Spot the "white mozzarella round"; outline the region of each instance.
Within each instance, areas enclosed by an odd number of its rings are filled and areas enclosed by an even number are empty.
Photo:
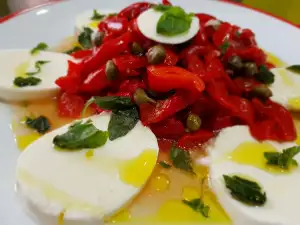
[[[55,80],[60,77],[66,75],[68,70],[68,60],[74,60],[72,57],[66,54],[52,52],[48,52],[42,51],[39,54],[33,55],[30,54],[30,50],[2,50],[0,53],[0,59],[1,63],[0,72],[0,99],[7,101],[18,101],[40,99],[55,96],[59,90],[58,86],[55,84]],[[38,61],[48,61],[50,62],[41,66],[41,71],[34,76],[42,80],[39,84],[35,86],[19,87],[14,86],[13,82],[16,77],[20,76],[24,76],[28,72],[32,72],[37,71],[34,64]]]
[[[27,212],[41,225],[56,225],[61,212],[64,212],[64,225],[99,225],[108,217],[114,214],[131,201],[141,190],[154,169],[157,159],[159,149],[156,138],[149,128],[145,127],[139,121],[134,129],[130,131],[127,135],[113,141],[108,141],[104,146],[92,150],[94,155],[87,159],[88,149],[79,151],[67,152],[55,150],[52,143],[54,137],[67,131],[69,124],[42,137],[28,147],[21,155],[18,161],[17,168],[17,193]],[[98,129],[102,130],[106,130],[110,119],[110,114],[105,113],[90,118]],[[125,176],[127,172],[131,172],[129,180]]]
[[[275,80],[273,84],[269,86],[273,93],[273,96],[270,98],[275,102],[276,102],[280,104],[288,109],[299,111],[300,111],[300,75],[289,71],[284,68],[278,68],[270,70],[274,73],[275,77]]]
[[[208,149],[211,160],[210,169],[210,181],[212,188],[221,204],[232,220],[234,225],[294,225],[299,224],[298,205],[300,198],[299,192],[300,188],[300,169],[298,168],[290,173],[284,174],[277,174],[271,173],[253,166],[241,164],[231,161],[228,156],[241,144],[247,142],[254,142],[258,143],[251,135],[247,126],[236,126],[223,129],[217,137],[214,143]],[[243,175],[248,176],[258,182],[266,193],[267,197],[267,201],[265,205],[260,207],[254,207],[248,206],[232,198],[229,191],[225,186],[223,175]],[[278,143],[269,141],[263,143],[268,143],[281,152],[282,150],[297,145],[294,143]],[[294,158],[300,163],[300,156],[298,155]]]
[[[198,18],[194,16],[192,20],[191,26],[188,32],[174,36],[165,36],[158,33],[157,32],[156,28],[159,20],[162,15],[162,12],[157,11],[153,9],[149,9],[141,14],[138,18],[137,21],[138,27],[142,34],[146,37],[150,39],[160,43],[171,44],[178,44],[186,42],[194,37],[198,32],[200,28],[199,24],[199,20]]]

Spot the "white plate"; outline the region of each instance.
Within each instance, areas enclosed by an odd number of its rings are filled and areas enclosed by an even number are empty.
[[[30,48],[42,41],[54,47],[65,37],[72,35],[74,31],[75,19],[77,14],[93,8],[111,10],[119,10],[135,1],[133,0],[111,0],[107,1],[91,0],[73,0],[42,6],[21,14],[2,23],[6,19],[0,19],[0,49],[21,48]],[[211,14],[223,20],[231,22],[245,28],[251,28],[256,34],[259,45],[266,50],[271,52],[290,64],[299,64],[300,58],[300,29],[287,23],[266,15],[260,12],[222,2],[201,0],[190,0],[186,1],[178,0],[172,0],[173,4],[180,5],[190,11],[202,12]],[[0,225],[34,225],[22,211],[14,195],[14,175],[16,162],[19,152],[15,145],[12,133],[10,129],[11,113],[8,107],[4,105],[0,105],[0,138],[1,142],[0,155]]]

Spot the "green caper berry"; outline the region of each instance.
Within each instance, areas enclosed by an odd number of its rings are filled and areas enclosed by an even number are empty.
[[[140,105],[146,103],[156,104],[156,101],[149,97],[143,89],[139,88],[138,88],[134,94],[134,100],[137,105]]]
[[[142,56],[144,54],[144,50],[137,42],[133,42],[133,43],[131,47],[131,53],[138,56]]]
[[[189,115],[186,122],[187,128],[191,131],[196,131],[200,129],[201,125],[202,122],[200,117],[194,114],[189,114]]]
[[[267,99],[273,96],[273,94],[271,90],[265,85],[259,85],[261,86],[257,86],[252,89],[250,93],[253,97],[257,97],[263,99]]]
[[[97,33],[94,39],[94,45],[98,47],[102,44],[103,40],[105,35],[104,32],[97,32]]]
[[[161,45],[156,45],[149,49],[147,55],[148,63],[153,65],[163,63],[166,57],[166,52],[165,48]]]
[[[245,75],[250,76],[254,76],[258,71],[257,65],[255,63],[251,62],[248,62],[244,64],[244,67]]]
[[[105,70],[106,78],[109,80],[115,80],[118,76],[118,70],[116,66],[112,60],[108,60],[110,61],[107,61]]]
[[[239,70],[242,69],[243,65],[242,59],[238,56],[234,56],[230,58],[228,62],[231,69],[235,70]]]

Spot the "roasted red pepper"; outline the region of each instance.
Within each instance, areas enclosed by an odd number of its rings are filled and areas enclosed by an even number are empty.
[[[128,54],[126,55],[121,55],[113,59],[114,64],[116,65],[120,73],[126,75],[126,71],[130,70],[134,70],[139,68],[143,68],[147,66],[148,63],[146,57],[142,56],[141,57]]]
[[[86,49],[88,50],[80,50],[73,53],[70,55],[77,59],[82,59],[84,58],[92,55],[92,50],[90,49]]]
[[[232,38],[232,25],[226,22],[222,23],[214,34],[213,37],[213,41],[216,47],[220,48],[223,44],[223,43],[227,41],[229,42]]]
[[[173,117],[171,118],[169,118],[159,123],[149,125],[153,133],[158,137],[163,138],[167,138],[176,139],[182,136],[185,132],[185,128],[182,122]]]
[[[179,59],[179,57],[171,50],[166,48],[166,57],[164,63],[165,64],[169,66],[175,66],[177,63]]]
[[[86,100],[82,97],[78,95],[66,93],[63,93],[59,95],[58,100],[58,112],[59,116],[64,117],[79,118],[84,107],[85,101]]]
[[[193,133],[187,134],[180,138],[178,142],[178,146],[181,148],[188,150],[190,150],[196,147],[200,147],[201,144],[205,142],[214,137],[214,133],[210,131],[204,130],[200,130]]]
[[[247,47],[249,48],[244,48],[236,50],[235,53],[235,54],[239,56],[244,60],[250,61],[254,61],[258,66],[266,63],[267,56],[266,55],[263,50],[262,50],[257,47]]]
[[[162,4],[165,5],[172,5],[170,1],[168,0],[162,0]]]
[[[136,18],[143,12],[150,8],[152,5],[151,3],[143,2],[137,2],[139,3],[135,3],[127,7],[122,10],[121,11],[121,12],[117,15],[121,17],[125,17],[129,20],[135,19]]]
[[[121,83],[119,88],[119,92],[128,92],[132,94],[134,94],[137,88],[145,89],[146,87],[145,83],[142,80],[138,79],[132,79],[128,80],[125,80]]]
[[[204,90],[205,86],[202,80],[198,76],[198,75],[190,72],[182,68],[173,66],[149,66],[147,69],[148,78],[148,82],[150,89],[160,92],[167,92],[171,90],[178,89],[182,89],[190,91],[195,93],[196,92],[200,93]]]
[[[128,20],[124,17],[111,16],[101,21],[101,22],[98,26],[99,31],[101,31],[105,33],[106,35],[115,37],[120,35],[126,32],[128,28]]]

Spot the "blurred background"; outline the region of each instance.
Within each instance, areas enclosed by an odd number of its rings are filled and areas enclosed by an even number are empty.
[[[300,0],[233,0],[231,1],[241,2],[244,4],[258,8],[271,13],[289,20],[297,24],[300,24]],[[52,0],[0,0],[0,17],[12,12],[20,10],[26,8],[32,7],[39,4],[46,3]]]

